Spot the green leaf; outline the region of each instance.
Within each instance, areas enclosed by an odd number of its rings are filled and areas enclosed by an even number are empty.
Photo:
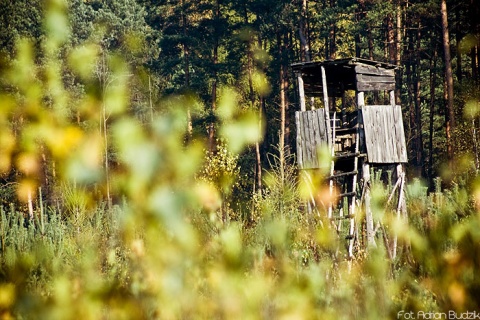
[[[252,144],[260,140],[261,134],[261,129],[258,122],[258,118],[255,113],[251,112],[247,112],[241,116],[238,120],[223,125],[220,130],[221,135],[226,139],[227,145],[229,149],[232,153],[238,153],[248,144]]]
[[[226,87],[221,90],[219,104],[216,113],[219,118],[225,121],[231,119],[235,113],[238,99],[238,95],[234,89]]]
[[[98,58],[99,50],[100,50],[98,46],[94,44],[86,44],[88,45],[83,45],[76,48],[69,55],[68,59],[70,66],[82,79],[87,80],[92,78],[94,74],[95,65]]]

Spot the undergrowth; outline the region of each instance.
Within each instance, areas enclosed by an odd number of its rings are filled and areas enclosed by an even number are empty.
[[[351,262],[340,258],[340,239],[325,217],[325,205],[330,199],[320,171],[315,177],[309,192],[294,166],[271,158],[270,170],[265,172],[264,189],[240,206],[236,181],[239,176],[237,156],[244,148],[258,140],[261,130],[254,112],[239,105],[233,88],[225,88],[216,110],[217,132],[224,142],[216,153],[205,153],[205,144],[191,135],[188,121],[196,111],[197,102],[189,96],[176,96],[159,102],[148,123],[131,113],[128,80],[137,75],[119,55],[106,52],[96,42],[64,51],[65,30],[53,29],[48,32],[41,47],[44,60],[36,61],[33,46],[27,41],[19,42],[16,58],[7,67],[0,98],[0,168],[3,175],[14,180],[2,185],[0,228],[0,317],[7,319],[277,319],[396,319],[408,312],[462,312],[479,310],[480,280],[480,183],[473,178],[471,184],[428,192],[420,181],[410,181],[406,188],[408,218],[396,220],[384,210],[391,187],[378,184],[372,191],[374,216],[384,224],[384,230],[398,234],[399,253],[394,260],[388,259],[381,232],[376,233],[377,247],[368,249]],[[85,89],[82,94],[72,95],[62,82],[61,71],[70,72]],[[47,1],[47,18],[62,22],[65,14],[63,1]],[[98,92],[94,75],[103,70],[110,83]],[[310,193],[321,205],[310,213],[306,208]],[[91,67],[68,64],[80,58],[91,61]],[[42,195],[47,179],[50,193]]]

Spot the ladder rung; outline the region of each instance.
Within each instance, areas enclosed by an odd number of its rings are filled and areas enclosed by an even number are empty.
[[[347,172],[346,172],[335,174],[327,178],[328,179],[334,179],[346,176],[355,175],[359,172],[356,169],[355,171]]]
[[[339,154],[334,156],[334,159],[342,159],[358,157],[366,157],[367,155],[367,154],[356,152],[358,153],[351,153]]]
[[[357,128],[355,127],[353,128],[343,128],[335,129],[335,132],[336,136],[342,135],[346,134],[357,133]]]
[[[348,192],[337,195],[340,197],[346,197],[356,195],[356,192],[354,191],[350,192]]]
[[[342,154],[338,154],[333,157],[336,159],[340,159],[353,158],[359,155],[359,153],[346,153]]]
[[[342,220],[351,219],[355,217],[355,215],[346,215],[344,216],[333,217],[329,220]]]

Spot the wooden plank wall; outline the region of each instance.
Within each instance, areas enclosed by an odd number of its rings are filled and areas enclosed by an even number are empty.
[[[391,69],[377,68],[377,67],[364,64],[355,66],[356,78],[356,85],[357,91],[387,90],[395,90],[395,70]]]
[[[300,169],[312,169],[319,168],[319,164],[318,160],[317,151],[319,147],[328,145],[325,117],[325,110],[322,108],[316,110],[304,111],[297,111],[295,115],[297,134],[297,162]]]
[[[407,157],[405,137],[401,108],[399,105],[394,106],[388,105],[377,105],[375,106],[366,106],[362,108],[362,112],[365,136],[365,141],[367,149],[368,161],[371,163],[405,163],[408,161]]]

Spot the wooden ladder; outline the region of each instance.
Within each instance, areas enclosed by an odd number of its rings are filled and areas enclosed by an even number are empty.
[[[359,159],[366,156],[360,153],[359,146],[360,142],[358,125],[351,128],[343,128],[337,129],[335,122],[336,113],[333,113],[333,122],[331,126],[332,142],[331,146],[332,158],[329,180],[330,180],[330,191],[331,199],[334,199],[334,185],[341,186],[340,193],[336,195],[340,206],[339,210],[334,210],[334,205],[333,200],[330,204],[328,212],[328,217],[340,236],[342,232],[343,221],[348,221],[348,228],[345,237],[347,241],[347,259],[350,260],[354,258],[354,245],[356,237],[356,224],[355,219],[357,200],[357,183]],[[341,150],[335,150],[337,141],[348,138],[353,145],[353,150]],[[347,207],[347,213],[344,212],[344,206],[345,202]],[[348,168],[340,168],[340,163]]]

